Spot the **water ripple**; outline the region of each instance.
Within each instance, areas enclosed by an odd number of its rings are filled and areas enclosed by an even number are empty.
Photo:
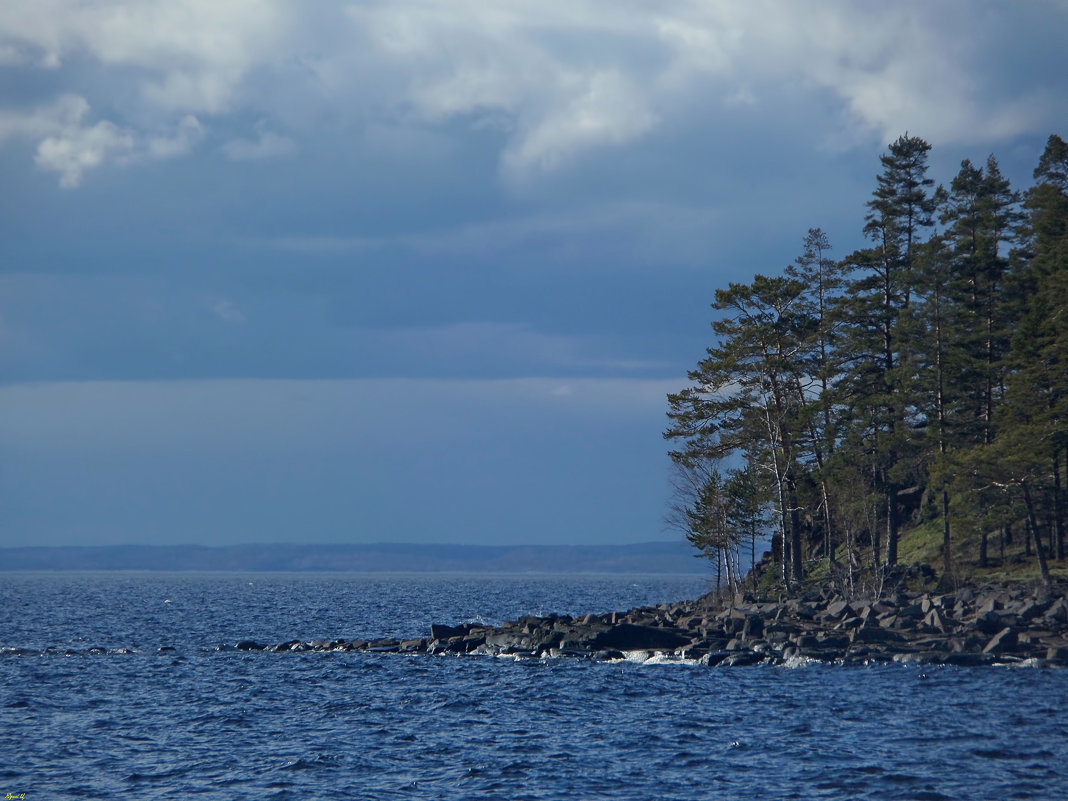
[[[644,664],[332,653],[271,654],[213,650],[218,642],[421,633],[432,622],[453,622],[475,614],[502,619],[538,609],[517,606],[497,584],[429,577],[396,582],[340,577],[258,579],[253,587],[229,577],[79,577],[21,583],[48,616],[13,616],[0,589],[0,645],[79,650],[80,654],[0,657],[0,776],[5,792],[25,791],[28,798],[101,798],[123,794],[146,799],[228,798],[583,799],[918,799],[1068,798],[1068,670],[1002,671],[900,666],[719,669]],[[613,597],[597,599],[575,578],[573,597],[561,582],[549,582],[563,608],[588,602],[591,608],[624,608],[642,603]],[[505,588],[542,605],[543,590],[516,579]],[[172,644],[177,653],[158,654],[160,644]],[[90,614],[78,606],[90,602],[100,605]]]

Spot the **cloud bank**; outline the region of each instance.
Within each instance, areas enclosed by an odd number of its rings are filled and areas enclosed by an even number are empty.
[[[301,148],[301,139],[326,128],[344,136],[354,127],[447,130],[454,125],[499,132],[498,163],[502,181],[521,184],[566,169],[590,155],[621,151],[685,119],[741,104],[773,114],[780,93],[823,93],[834,100],[839,146],[873,135],[887,141],[923,121],[923,135],[940,143],[998,141],[1064,117],[1067,102],[1049,88],[1022,93],[996,90],[996,76],[1027,59],[1025,38],[1005,36],[1014,27],[1035,34],[1038,22],[1011,6],[980,6],[960,0],[934,4],[915,1],[882,6],[849,2],[692,0],[657,6],[633,0],[586,0],[550,5],[530,0],[493,4],[472,0],[377,0],[307,4],[289,0],[96,0],[12,0],[0,6],[0,68],[56,74],[70,91],[32,104],[9,103],[0,113],[0,143],[24,138],[32,143],[38,167],[58,174],[61,186],[76,187],[88,172],[108,164],[184,156],[218,128],[219,148],[231,160],[257,160],[289,155]],[[1054,25],[1068,31],[1064,5],[1044,6]]]

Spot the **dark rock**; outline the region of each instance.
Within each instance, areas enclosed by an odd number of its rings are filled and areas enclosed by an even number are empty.
[[[863,628],[852,631],[852,642],[867,643],[895,643],[904,642],[905,638],[901,634],[887,629],[875,628]]]
[[[244,640],[236,642],[235,649],[242,651],[259,651],[264,650],[265,646],[252,640]]]
[[[562,653],[577,654],[587,654],[593,650],[589,641],[582,639],[569,639],[565,638],[561,642],[557,649],[552,649]]]
[[[1018,632],[1014,629],[1010,627],[1005,627],[995,635],[991,639],[983,649],[982,654],[995,653],[1001,653],[1014,650],[1018,642]]]
[[[369,642],[366,650],[370,652],[381,653],[393,653],[400,650],[400,644],[397,640],[388,638],[381,639]]]
[[[988,610],[978,615],[974,622],[974,628],[983,633],[988,635],[992,635],[998,632],[1005,627],[1003,623],[1002,618],[998,613],[992,610]]]
[[[989,597],[980,603],[976,611],[978,615],[984,615],[997,610],[1001,607],[999,603],[995,598]]]
[[[825,618],[833,620],[839,620],[848,617],[856,616],[854,611],[847,601],[841,600],[832,602],[828,605],[824,613]]]
[[[844,634],[833,634],[822,632],[817,637],[819,647],[830,649],[844,649],[848,647],[851,641],[849,636]]]
[[[1057,646],[1048,648],[1045,657],[1047,661],[1060,665],[1068,665],[1068,647],[1055,647]]]
[[[502,649],[502,651],[519,649],[526,650],[531,650],[531,642],[530,638],[527,634],[511,629],[503,629],[487,634],[484,638],[484,644],[490,646]]]
[[[444,640],[436,640],[431,642],[428,646],[428,651],[432,653],[467,653],[473,650],[480,645],[484,644],[484,640],[474,645],[470,645],[466,637],[462,636],[454,636]]]
[[[736,667],[755,665],[763,661],[764,657],[760,654],[749,651],[741,651],[732,653],[719,663],[725,666]]]
[[[691,638],[673,630],[623,623],[596,634],[589,643],[594,650],[607,649],[614,649],[623,651],[648,649],[653,650],[673,650],[691,642]]]
[[[530,643],[532,650],[539,651],[546,651],[558,647],[564,637],[564,632],[551,629],[539,629],[531,634]]]
[[[431,624],[431,639],[436,640],[445,640],[453,637],[462,636],[468,633],[470,626],[466,625],[455,626],[451,626],[436,624]]]
[[[921,604],[913,603],[898,609],[898,617],[913,620],[919,620],[923,618],[926,613]]]
[[[815,635],[809,634],[802,635],[791,638],[791,642],[798,648],[802,650],[810,650],[820,648],[820,642]]]
[[[703,665],[714,666],[720,664],[730,656],[732,653],[725,650],[717,650],[710,652],[700,659]]]
[[[763,637],[764,633],[764,623],[763,618],[756,614],[751,614],[746,617],[742,633],[743,638],[748,639],[758,639]]]
[[[1051,604],[1043,615],[1043,619],[1052,622],[1064,623],[1068,622],[1068,602],[1063,597],[1055,601]]]
[[[929,629],[936,630],[942,632],[946,632],[946,625],[936,608],[932,606],[923,620],[923,626]]]

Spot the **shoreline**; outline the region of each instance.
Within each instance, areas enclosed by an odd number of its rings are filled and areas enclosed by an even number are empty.
[[[621,660],[693,661],[710,666],[779,665],[810,661],[837,664],[906,663],[968,666],[1025,664],[1068,667],[1068,587],[1059,583],[1050,592],[1024,587],[963,588],[950,593],[900,592],[882,600],[848,600],[832,595],[761,601],[743,597],[724,604],[709,596],[692,601],[577,617],[561,615],[527,616],[496,626],[465,623],[454,626],[434,624],[428,638],[291,642],[265,646],[247,639],[233,646],[240,651],[353,651],[442,654],[527,658],[575,658],[602,661]]]
[[[683,662],[710,666],[795,665],[815,662],[842,665],[901,663],[966,666],[1009,665],[1068,667],[1068,582],[1060,580],[1049,590],[1023,585],[965,587],[952,592],[896,592],[878,600],[846,599],[833,593],[808,593],[796,598],[763,599],[740,595],[726,601],[711,594],[693,600],[576,617],[561,614],[529,615],[497,625],[467,622],[454,625],[431,624],[429,636],[408,638],[301,640],[265,644],[249,639],[215,647],[216,651],[261,652],[353,652],[502,657],[517,659],[564,658],[598,661]],[[141,649],[92,647],[84,649],[3,647],[0,656],[62,655],[136,653]],[[161,655],[178,653],[175,647],[163,645],[155,651]]]

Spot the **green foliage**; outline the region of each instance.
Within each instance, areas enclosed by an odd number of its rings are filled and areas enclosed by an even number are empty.
[[[779,275],[756,274],[750,283],[733,283],[715,293],[714,343],[689,377],[691,386],[669,396],[671,455],[685,480],[680,494],[683,526],[696,546],[723,564],[732,582],[737,582],[741,539],[771,533],[779,580],[794,589],[822,559],[817,576],[879,575],[899,561],[938,562],[949,581],[1002,560],[1005,543],[1034,554],[1042,580],[1049,581],[1048,557],[1063,559],[1068,461],[1068,143],[1052,135],[1034,173],[1036,182],[1023,197],[1005,179],[993,155],[979,168],[966,159],[946,190],[926,175],[929,143],[906,134],[888,147],[868,206],[864,232],[872,245],[837,262],[827,257],[831,244],[820,228],[807,231],[801,255]]]

